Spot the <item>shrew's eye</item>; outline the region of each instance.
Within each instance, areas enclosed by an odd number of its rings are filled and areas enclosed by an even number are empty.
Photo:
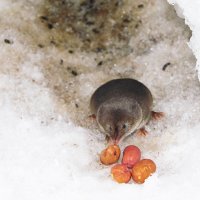
[[[125,129],[126,129],[127,125],[126,127],[126,124],[123,124],[122,128]]]

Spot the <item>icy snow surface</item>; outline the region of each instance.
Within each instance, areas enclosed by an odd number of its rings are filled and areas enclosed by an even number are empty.
[[[53,41],[52,36],[38,19],[42,12],[40,0],[19,1],[5,0],[0,0],[0,125],[0,200],[61,200],[68,199],[77,200],[111,199],[115,200],[128,199],[148,200],[181,199],[200,199],[200,186],[200,133],[200,114],[200,87],[195,68],[196,62],[195,58],[187,44],[191,33],[188,27],[184,24],[184,20],[178,18],[172,7],[163,0],[134,1],[138,3],[144,2],[144,12],[140,15],[141,23],[128,43],[128,48],[124,47],[127,53],[123,54],[119,51],[114,59],[110,53],[101,54],[100,58],[94,51],[79,51],[73,46],[74,54],[69,53],[69,49],[61,48]],[[93,91],[102,83],[115,77],[132,77],[142,81],[148,86],[154,95],[155,103],[155,110],[166,112],[166,117],[158,122],[152,122],[146,127],[150,134],[144,138],[133,135],[128,138],[121,144],[122,148],[129,144],[136,144],[142,151],[143,158],[152,158],[157,163],[157,172],[142,185],[130,184],[116,184],[109,175],[110,167],[104,167],[99,163],[98,154],[106,145],[103,134],[99,132],[97,126],[86,117],[90,114],[88,105],[89,99]],[[179,4],[179,15],[182,16],[180,9],[184,10],[183,15],[187,17],[186,21],[194,32],[190,45],[198,59],[199,31],[200,26],[197,9],[200,8],[200,4],[195,1],[178,0],[173,2]],[[123,9],[130,9],[133,1],[127,1],[127,6]],[[163,68],[164,64],[171,62],[164,71]],[[98,66],[99,61],[103,59],[103,64]],[[111,47],[110,52],[114,51]]]
[[[182,18],[183,16],[185,17],[185,21],[189,26],[192,31],[192,37],[189,44],[193,51],[197,59],[197,67],[199,78],[200,79],[200,39],[199,34],[200,36],[200,24],[199,19],[200,15],[199,11],[200,5],[200,1],[196,0],[191,1],[189,0],[168,0],[169,3],[173,4],[178,12],[179,13],[181,13]]]

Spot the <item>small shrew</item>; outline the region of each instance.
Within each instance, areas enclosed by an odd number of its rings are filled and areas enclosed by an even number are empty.
[[[168,66],[172,64],[169,62],[165,64],[164,64],[162,68],[163,71],[165,71]]]

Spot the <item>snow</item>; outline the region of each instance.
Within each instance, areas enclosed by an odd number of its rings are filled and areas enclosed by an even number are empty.
[[[96,55],[92,52],[88,53],[78,52],[72,55],[63,50],[51,45],[41,49],[37,48],[38,40],[45,41],[48,34],[41,27],[35,17],[40,6],[40,0],[14,2],[10,0],[0,0],[1,15],[0,33],[0,131],[0,199],[7,200],[32,200],[71,199],[75,200],[106,199],[118,200],[127,198],[156,200],[175,199],[200,199],[200,172],[199,168],[200,162],[199,154],[200,136],[199,132],[200,86],[195,69],[196,61],[194,55],[197,59],[197,68],[200,61],[198,46],[200,45],[199,21],[197,9],[200,5],[197,1],[182,0],[170,1],[170,3],[175,3],[180,16],[184,16],[192,31],[192,37],[189,44],[195,55],[187,45],[190,32],[183,22],[174,15],[173,8],[168,6],[164,0],[151,1],[148,12],[144,15],[140,33],[131,39],[129,45],[136,48],[133,53],[115,60],[100,68],[94,67],[96,63]],[[88,106],[89,98],[94,90],[102,83],[112,78],[126,76],[139,79],[147,85],[153,93],[155,101],[155,110],[165,111],[166,117],[159,122],[152,122],[146,127],[150,134],[144,138],[133,135],[121,143],[122,150],[127,144],[136,144],[142,151],[143,158],[153,159],[157,165],[157,172],[142,185],[133,184],[116,184],[109,175],[110,167],[104,167],[99,162],[99,153],[106,145],[103,134],[99,132],[95,124],[87,119],[89,112]],[[73,77],[59,66],[60,58],[64,61],[64,67],[76,67],[80,75]],[[157,41],[155,44],[146,38],[147,31]],[[4,38],[12,40],[12,45],[4,42]],[[163,65],[168,62],[172,63],[163,71]],[[74,102],[78,104],[78,108],[74,107]],[[56,85],[57,90],[53,90]]]
[[[198,20],[199,16],[199,12],[200,2],[195,0],[191,2],[192,1],[186,0],[168,0],[168,2],[176,6],[174,7],[181,11],[183,13],[181,14],[185,17],[185,21],[189,26],[192,31],[192,37],[189,43],[189,45],[193,51],[197,59],[197,65],[196,65],[198,72],[199,78],[200,80],[200,52],[199,47],[200,41],[199,37],[200,33],[200,24]]]

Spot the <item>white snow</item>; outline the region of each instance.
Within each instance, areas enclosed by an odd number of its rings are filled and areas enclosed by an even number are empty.
[[[190,41],[189,45],[193,51],[197,59],[197,67],[199,78],[200,80],[200,36],[199,38],[200,32],[200,26],[199,19],[200,15],[199,11],[200,5],[200,1],[194,0],[193,1],[187,0],[168,0],[168,2],[174,5],[179,11],[178,13],[182,13],[182,17],[183,15],[185,17],[185,21],[189,26],[192,31],[192,37]]]
[[[18,3],[11,0],[0,0],[0,34],[0,179],[0,200],[62,200],[66,199],[79,200],[108,199],[119,200],[123,199],[152,200],[169,200],[200,199],[200,182],[200,133],[200,114],[200,85],[195,70],[195,60],[190,50],[187,46],[185,37],[181,28],[167,20],[163,22],[165,6],[164,1],[158,0],[159,11],[155,9],[153,14],[150,13],[146,15],[152,19],[149,24],[148,32],[155,30],[153,34],[165,37],[147,53],[129,56],[115,63],[111,73],[100,69],[93,71],[95,61],[92,56],[83,54],[73,57],[53,47],[48,47],[44,50],[36,50],[32,41],[34,35],[27,37],[31,32],[30,28],[31,22],[34,30],[38,29],[34,18],[39,1],[28,1],[22,0]],[[143,157],[153,159],[157,165],[157,172],[142,185],[130,184],[116,184],[109,175],[110,167],[100,166],[98,153],[105,147],[103,135],[94,130],[80,127],[74,124],[70,117],[76,116],[73,105],[75,99],[81,106],[81,113],[87,115],[88,106],[83,107],[81,102],[86,103],[87,99],[98,85],[111,77],[115,77],[120,73],[137,78],[145,83],[151,90],[155,97],[155,109],[166,112],[166,117],[159,122],[151,122],[147,128],[151,134],[144,138],[135,136],[127,138],[122,145],[122,148],[129,144],[135,144],[141,148]],[[44,71],[44,67],[56,66],[57,57],[63,58],[72,65],[78,65],[82,63],[91,70],[84,72],[70,83],[73,87],[66,86],[65,90],[71,94],[74,86],[78,95],[74,93],[68,109],[64,109],[49,86],[54,80],[48,78],[49,74]],[[192,30],[193,35],[190,44],[197,59],[197,67],[200,62],[200,28],[199,13],[200,3],[194,0],[174,0],[169,3],[176,3],[179,7],[179,16],[182,16],[181,9],[186,18],[186,22]],[[162,65],[169,61],[173,64],[162,72]],[[138,44],[143,36],[132,40],[132,45]],[[13,40],[13,44],[4,44],[4,38]],[[159,27],[161,32],[157,32],[155,27]],[[170,36],[175,39],[172,45]],[[126,70],[119,65],[127,66]],[[156,21],[160,15],[162,20]],[[133,70],[132,65],[138,65]],[[84,124],[84,118],[80,117]]]

